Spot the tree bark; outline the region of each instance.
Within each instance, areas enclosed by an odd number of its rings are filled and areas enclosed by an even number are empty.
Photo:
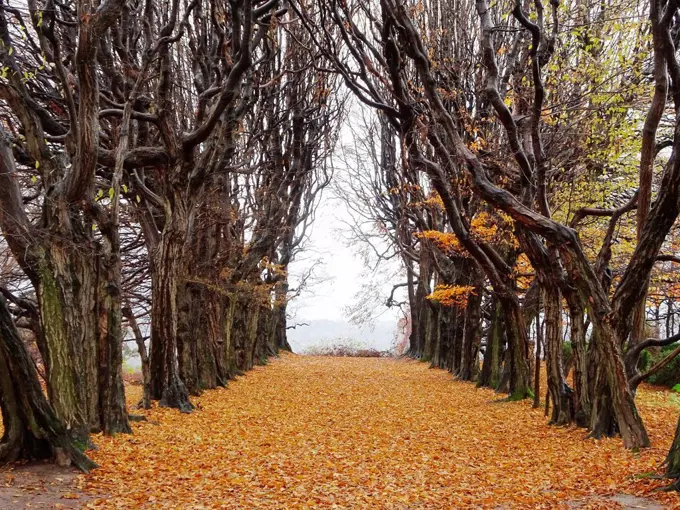
[[[217,346],[218,351],[217,355],[218,379],[222,385],[226,385],[227,381],[234,378],[242,373],[238,368],[237,359],[237,351],[235,343],[237,335],[234,334],[234,325],[238,299],[234,293],[223,299],[221,305],[222,309],[220,326],[222,333],[221,341]]]
[[[274,325],[274,342],[277,350],[284,350],[292,353],[292,349],[288,341],[287,334],[287,297],[289,285],[286,276],[284,281],[279,282],[275,290],[275,298],[273,311],[275,324]]]
[[[574,367],[573,377],[574,383],[574,418],[578,427],[588,427],[591,419],[591,392],[589,379],[588,356],[588,347],[586,341],[586,330],[584,320],[584,307],[577,294],[571,295],[567,293],[566,298],[568,304],[570,316],[571,336],[571,341],[573,349]]]
[[[561,298],[559,289],[549,283],[544,288],[544,303],[546,319],[546,362],[548,373],[548,387],[553,405],[550,423],[556,425],[567,425],[571,420],[571,389],[567,386],[564,376],[562,354],[562,344],[563,340],[562,333]]]
[[[477,286],[472,294],[469,296],[468,303],[465,313],[464,344],[463,342],[461,365],[458,377],[462,380],[471,381],[475,375],[477,370],[477,362],[475,346],[479,343],[479,339],[481,326],[481,314],[482,292],[481,286]]]
[[[175,192],[172,202],[166,197],[165,202],[165,224],[160,240],[152,257],[151,351],[150,355],[151,375],[151,394],[153,399],[159,400],[161,406],[176,408],[187,413],[194,408],[189,399],[189,393],[179,374],[177,351],[178,316],[178,289],[184,274],[183,258],[187,232],[187,211],[180,194]]]
[[[674,478],[677,480],[666,489],[680,491],[680,419],[679,417],[673,441],[669,450],[669,452],[665,460],[666,467],[666,471],[665,473],[668,478]]]
[[[138,349],[141,364],[143,383],[143,391],[142,400],[138,403],[138,408],[151,409],[151,398],[150,387],[151,375],[149,357],[144,338],[138,324],[130,305],[126,305],[123,309],[122,312],[133,332]]]
[[[534,398],[532,407],[537,409],[540,405],[540,378],[541,356],[541,345],[543,341],[543,328],[541,323],[540,310],[541,306],[540,301],[540,287],[539,290],[539,294],[537,298],[537,313],[535,314],[536,328],[535,357],[535,363],[534,370],[535,368],[534,381]]]
[[[511,400],[517,400],[526,398],[531,396],[531,377],[528,360],[528,335],[526,327],[519,304],[514,296],[503,296],[500,300],[503,307],[509,355],[508,357],[510,365],[509,370],[509,386],[508,390]]]
[[[217,369],[213,344],[215,335],[211,313],[216,296],[201,283],[187,283],[178,297],[179,310],[177,340],[179,371],[180,377],[191,395],[200,395],[205,389],[213,389],[217,387]]]
[[[57,416],[53,408],[47,401],[41,389],[38,376],[33,363],[16,329],[4,297],[0,296],[0,403],[4,432],[0,446],[0,461],[7,462],[26,459],[52,459],[62,464],[72,463],[85,473],[96,466],[76,445],[83,447],[78,437],[73,438],[62,421]]]
[[[503,332],[503,310],[497,298],[492,307],[492,313],[489,330],[486,342],[486,347],[481,371],[477,385],[481,387],[488,387],[497,389],[500,382],[501,374],[501,351]]]

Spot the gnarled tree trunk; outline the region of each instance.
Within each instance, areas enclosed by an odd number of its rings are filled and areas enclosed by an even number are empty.
[[[284,280],[280,281],[277,285],[275,291],[275,298],[273,308],[273,316],[274,344],[277,350],[285,350],[291,352],[293,351],[288,341],[287,334],[287,295],[289,286],[286,275]]]
[[[564,376],[562,353],[562,339],[561,295],[558,288],[549,283],[544,288],[544,302],[546,318],[546,361],[548,377],[547,379],[550,396],[553,405],[550,423],[557,425],[567,425],[572,419],[571,407],[571,389],[567,386]]]
[[[675,478],[676,480],[672,485],[667,488],[669,490],[676,490],[680,491],[680,419],[679,417],[673,441],[669,450],[669,452],[665,460],[666,466],[666,476],[669,478]]]
[[[151,397],[160,401],[161,406],[177,408],[184,412],[192,411],[193,407],[189,399],[189,394],[184,382],[180,379],[177,354],[177,338],[179,314],[178,309],[178,292],[184,273],[183,255],[187,232],[187,211],[179,193],[175,193],[172,205],[166,197],[165,205],[165,225],[159,242],[152,256],[152,265],[151,350],[150,354],[151,376]]]
[[[588,427],[591,419],[592,397],[590,390],[588,359],[588,346],[586,342],[586,333],[584,317],[584,307],[577,294],[565,294],[569,309],[571,333],[571,341],[573,349],[574,365],[573,377],[574,383],[574,418],[578,427]]]
[[[9,462],[21,459],[52,459],[61,464],[72,463],[81,470],[86,472],[97,466],[76,446],[80,438],[73,438],[64,424],[58,417],[42,392],[35,367],[17,331],[4,298],[0,296],[0,406],[4,428],[4,432],[0,446],[0,462]]]
[[[481,286],[477,286],[468,299],[468,303],[465,312],[465,323],[463,337],[463,343],[461,353],[461,361],[458,376],[461,380],[470,381],[475,377],[478,369],[477,356],[478,348],[480,340],[482,292]]]
[[[514,296],[501,296],[500,301],[503,308],[509,355],[509,383],[508,392],[512,400],[522,399],[531,395],[531,376],[528,358],[528,331],[518,302]]]
[[[500,383],[501,375],[501,353],[503,341],[503,310],[497,299],[492,304],[491,319],[488,333],[482,366],[478,382],[478,386],[496,389]]]
[[[213,345],[216,340],[216,332],[213,328],[214,320],[213,318],[216,296],[201,283],[188,283],[182,287],[183,291],[178,295],[179,313],[177,340],[179,371],[180,376],[191,395],[199,395],[204,389],[213,389],[217,387],[217,369],[215,357],[215,350]]]

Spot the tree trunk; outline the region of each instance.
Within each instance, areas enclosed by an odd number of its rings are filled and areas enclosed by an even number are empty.
[[[0,446],[0,461],[7,462],[26,459],[53,459],[60,464],[72,463],[85,472],[97,466],[75,445],[79,445],[79,438],[73,438],[46,399],[41,389],[38,376],[32,361],[17,331],[4,298],[0,296],[0,406],[4,428],[4,432]]]
[[[502,296],[501,301],[504,310],[505,324],[506,329],[509,354],[509,386],[508,390],[511,400],[520,400],[531,396],[531,377],[528,359],[528,336],[526,327],[519,304],[513,296]]]
[[[48,396],[57,416],[82,444],[89,444],[89,430],[98,425],[97,393],[87,389],[98,387],[97,368],[95,362],[97,358],[96,323],[92,320],[94,315],[86,311],[95,309],[95,278],[90,266],[76,254],[69,255],[65,253],[66,248],[54,244],[43,251],[39,261],[40,284],[38,295],[44,349],[43,356],[47,378]]]
[[[277,350],[284,350],[293,352],[287,338],[287,296],[289,285],[286,277],[285,281],[282,281],[277,284],[275,291],[275,298],[273,310],[274,320],[274,342]]]
[[[222,303],[221,325],[222,335],[221,341],[218,347],[217,363],[218,371],[218,380],[220,380],[222,385],[226,385],[227,381],[234,378],[241,373],[238,368],[237,359],[237,351],[235,343],[237,336],[234,332],[234,325],[238,298],[233,294],[224,299]]]
[[[613,299],[614,305],[610,306],[608,297],[576,239],[575,246],[559,245],[560,253],[569,273],[577,285],[581,298],[587,301],[593,332],[591,349],[597,361],[598,372],[596,378],[593,395],[601,397],[593,400],[593,409],[591,417],[591,434],[596,438],[618,427],[626,448],[648,447],[650,443],[645,427],[635,405],[633,394],[630,389],[622,355],[623,338],[626,334],[625,314],[620,307],[633,300],[628,297],[638,291],[630,290],[630,284],[626,284],[622,298],[615,298],[621,291],[622,283],[618,287]],[[609,416],[616,420],[616,424],[606,424]]]
[[[153,399],[160,400],[160,406],[177,408],[187,413],[193,409],[187,388],[179,376],[177,352],[178,312],[178,288],[184,275],[183,252],[186,239],[187,225],[186,208],[177,193],[172,205],[166,197],[165,210],[165,225],[159,242],[153,255],[152,270],[151,350],[150,358],[151,372],[151,394]]]
[[[456,307],[452,307],[451,314],[452,317],[451,322],[450,360],[447,367],[455,376],[459,375],[461,367],[464,337],[465,331],[465,309]]]
[[[188,283],[182,287],[183,291],[178,296],[179,315],[177,335],[178,360],[180,377],[191,395],[200,395],[204,389],[213,389],[217,387],[217,369],[213,344],[215,333],[212,327],[211,311],[213,307],[216,296],[202,284]]]
[[[105,434],[110,435],[132,432],[128,419],[122,372],[123,357],[122,353],[123,333],[122,329],[121,288],[121,264],[119,244],[115,242],[113,249],[109,246],[102,258],[103,262],[100,266],[105,274],[105,278],[101,279],[98,286],[99,324],[99,404],[101,428]]]
[[[578,427],[588,427],[591,419],[591,407],[592,409],[588,363],[588,347],[586,343],[586,332],[584,320],[584,309],[579,297],[575,294],[571,295],[565,295],[568,304],[570,316],[571,336],[571,341],[573,349],[574,367],[573,377],[574,383],[574,409],[575,413],[574,418]]]
[[[143,383],[143,391],[142,400],[138,403],[138,408],[151,409],[151,398],[150,387],[151,375],[149,357],[144,338],[140,329],[133,311],[128,304],[123,308],[122,312],[133,332],[138,349],[141,364]]]
[[[571,420],[571,389],[567,386],[564,376],[562,354],[562,329],[561,296],[558,288],[549,282],[544,288],[544,302],[546,321],[546,362],[548,374],[547,380],[553,406],[550,423],[556,425],[567,425]]]
[[[271,307],[267,304],[262,304],[258,309],[258,316],[255,326],[254,355],[254,364],[264,365],[268,357],[277,354],[273,351],[269,350],[270,343],[269,342],[272,313]]]
[[[450,336],[450,311],[437,304],[432,311],[431,317],[432,327],[431,341],[432,346],[431,350],[432,354],[430,367],[434,368],[446,368],[446,360],[448,355]]]
[[[431,347],[432,341],[432,327],[433,323],[432,318],[433,313],[432,308],[426,297],[431,291],[430,286],[431,270],[430,266],[429,253],[426,249],[422,249],[421,254],[419,268],[419,275],[415,298],[418,305],[417,329],[418,333],[418,351],[414,357],[426,361],[430,361],[432,357]]]
[[[111,264],[112,247],[98,243],[93,238],[88,216],[78,206],[70,205],[57,186],[51,187],[44,201],[40,236],[32,233],[15,178],[15,166],[11,151],[7,143],[0,143],[0,165],[2,182],[2,228],[9,247],[36,290],[41,330],[37,343],[44,363],[49,399],[57,416],[82,444],[89,444],[89,430],[103,430],[109,434],[128,430],[120,372],[122,365],[120,329],[119,279],[115,265]]]
[[[591,434],[596,437],[618,430],[621,434],[626,448],[648,447],[650,443],[646,430],[638,413],[634,401],[633,395],[629,387],[619,343],[610,325],[593,314],[592,318],[595,342],[595,352],[598,368],[593,395],[595,395],[591,423]]]
[[[469,381],[473,379],[477,369],[477,362],[475,346],[479,343],[479,339],[481,326],[481,314],[482,288],[477,285],[473,294],[469,296],[468,303],[465,313],[465,320],[464,337],[462,351],[461,367],[458,376],[461,380]]]
[[[666,471],[665,473],[668,478],[675,478],[676,480],[673,484],[668,487],[667,490],[673,490],[680,491],[680,417],[677,424],[673,442],[672,443],[665,461],[666,467]]]
[[[257,331],[257,319],[259,306],[252,301],[252,296],[240,295],[236,299],[231,328],[231,337],[234,346],[235,362],[237,370],[242,373],[252,368],[256,335]]]
[[[248,308],[247,337],[247,346],[246,351],[247,355],[246,362],[246,366],[242,369],[245,371],[252,369],[255,365],[255,363],[261,361],[257,358],[258,354],[258,328],[261,306],[259,303],[253,303]]]
[[[203,332],[201,326],[203,320],[200,300],[200,292],[199,285],[188,281],[186,284],[178,283],[177,300],[178,313],[177,332],[177,348],[178,370],[180,378],[186,387],[190,395],[199,396],[202,392],[199,381],[198,370],[198,345],[201,341],[198,337],[202,336]]]
[[[500,383],[501,373],[501,351],[503,332],[503,314],[502,307],[497,299],[495,303],[492,307],[492,314],[481,371],[477,386],[496,389]]]
[[[535,314],[536,328],[535,357],[535,364],[534,368],[535,372],[534,377],[534,398],[532,407],[537,409],[540,405],[540,378],[541,356],[541,347],[543,340],[543,328],[541,323],[540,310],[541,307],[540,302],[540,287],[539,290],[539,295],[537,298],[537,313]]]
[[[415,282],[411,260],[406,258],[405,260],[407,275],[407,287],[409,303],[410,322],[411,326],[409,337],[409,348],[405,354],[410,357],[417,359],[420,357],[420,340],[419,323],[420,303],[416,297],[416,282]]]

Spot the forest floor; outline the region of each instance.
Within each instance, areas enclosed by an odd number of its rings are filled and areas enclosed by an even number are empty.
[[[486,508],[680,508],[680,495],[653,491],[666,482],[648,477],[659,473],[680,411],[680,398],[670,392],[644,386],[637,399],[654,447],[634,454],[624,449],[620,439],[587,440],[583,429],[550,427],[541,409],[532,409],[529,402],[505,402],[491,390],[476,388],[474,384],[456,381],[445,371],[428,369],[427,363],[381,358],[337,358],[284,355],[230,383],[227,388],[209,391],[194,400],[198,410],[190,415],[158,407],[144,413],[149,421],[134,424],[134,434],[112,438],[94,437],[99,449],[90,454],[101,467],[74,480],[76,493],[53,497],[53,506],[31,505],[31,508],[65,508],[77,503],[88,508],[274,509],[323,508],[419,509]],[[140,388],[132,386],[127,393],[130,404],[139,400]],[[10,508],[21,508],[25,500],[19,497]]]

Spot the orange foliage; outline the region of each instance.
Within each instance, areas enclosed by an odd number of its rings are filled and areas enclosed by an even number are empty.
[[[452,254],[460,254],[462,248],[455,234],[432,230],[426,230],[428,231],[419,232],[415,234],[418,238],[430,240],[440,250],[445,253]]]
[[[87,505],[94,508],[319,509],[395,509],[510,508],[517,509],[618,508],[609,498],[622,493],[654,498],[670,508],[680,506],[680,495],[653,492],[667,482],[637,476],[659,471],[673,434],[679,408],[676,396],[640,387],[637,398],[654,447],[635,453],[625,450],[620,439],[587,440],[584,429],[549,426],[541,408],[532,410],[530,402],[496,402],[501,398],[493,391],[453,380],[449,372],[429,369],[428,364],[398,359],[303,357],[288,354],[264,367],[259,367],[221,389],[208,391],[194,400],[200,408],[189,416],[163,407],[143,412],[149,421],[134,424],[134,435],[94,438],[99,449],[88,453],[102,466],[79,480],[85,491],[101,498]]]
[[[425,208],[430,210],[443,211],[444,207],[443,201],[438,193],[433,191],[428,196],[425,200],[418,202],[413,202],[410,207],[420,207]]]
[[[517,279],[517,285],[520,290],[527,290],[533,280],[535,271],[529,259],[525,253],[523,253],[518,256],[513,272]]]
[[[470,294],[473,294],[474,286],[437,285],[432,293],[426,297],[427,299],[438,303],[444,306],[454,306],[460,308],[465,308]]]
[[[492,244],[509,246],[510,247],[517,247],[517,241],[511,231],[512,225],[512,220],[502,213],[497,217],[485,212],[482,212],[474,217],[470,223],[470,235],[474,240]],[[443,232],[435,230],[429,230],[416,233],[415,236],[421,239],[428,239],[440,250],[450,255],[467,256],[467,252],[458,240],[455,234],[447,232]]]

